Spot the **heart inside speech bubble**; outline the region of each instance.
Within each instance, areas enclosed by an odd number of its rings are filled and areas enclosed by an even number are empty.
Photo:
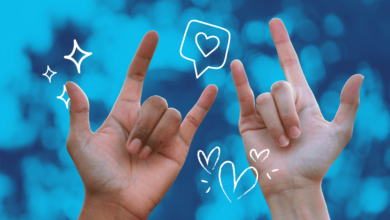
[[[248,190],[247,188],[242,191],[246,191],[244,193],[238,196],[237,201],[249,192],[256,186],[258,179],[258,172],[256,168],[251,166],[251,167],[246,168],[239,176],[240,177],[236,178],[235,168],[234,164],[230,161],[226,161],[220,166],[219,173],[219,180],[222,190],[229,201],[232,202],[228,195],[227,194],[224,187],[222,183],[221,172],[222,174],[222,168],[227,164],[231,164],[232,168],[233,176],[233,194],[234,194],[241,179],[247,171],[252,170],[255,175],[256,178],[253,184],[254,185],[249,185]],[[248,186],[248,185],[249,184],[243,183],[240,184],[244,184],[244,187]],[[230,191],[229,194],[231,194]]]
[[[219,38],[215,36],[208,36],[204,33],[203,32],[199,32],[195,37],[195,41],[198,48],[204,57],[207,57],[215,51],[218,47],[220,43]],[[205,50],[210,48],[212,48],[209,52],[205,53],[204,49]],[[201,41],[205,43],[202,43],[203,47],[199,46],[199,42]],[[205,39],[208,42],[204,42]],[[203,37],[203,41],[202,39]],[[211,45],[213,46],[210,46]]]

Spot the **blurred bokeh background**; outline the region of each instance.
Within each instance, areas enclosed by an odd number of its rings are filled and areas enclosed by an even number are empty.
[[[353,138],[327,174],[323,182],[323,190],[330,214],[332,219],[390,219],[390,149],[389,144],[390,118],[389,111],[390,91],[386,86],[389,81],[390,40],[390,0],[329,0],[325,1],[293,0],[236,0],[143,0],[27,1],[0,1],[0,73],[0,219],[76,219],[83,203],[84,191],[82,182],[66,150],[69,116],[64,103],[55,97],[61,95],[65,82],[71,80],[80,85],[89,98],[91,127],[95,131],[108,115],[119,93],[129,64],[142,37],[149,30],[156,30],[160,36],[160,41],[145,81],[143,100],[152,95],[162,95],[171,107],[176,108],[185,116],[207,84],[216,84],[220,90],[217,99],[195,137],[185,164],[174,185],[151,215],[150,219],[270,219],[270,213],[258,186],[238,201],[229,202],[221,190],[216,172],[209,176],[199,165],[196,153],[200,149],[207,153],[216,146],[221,146],[221,157],[218,165],[227,160],[234,162],[238,174],[248,167],[238,129],[239,107],[229,67],[232,59],[241,59],[246,67],[255,96],[268,91],[273,83],[284,78],[268,28],[268,20],[277,16],[285,22],[309,83],[327,120],[332,120],[337,110],[342,86],[351,75],[361,72],[365,77],[361,93],[361,105],[357,116]],[[208,70],[196,80],[192,62],[181,58],[179,51],[186,25],[192,18],[227,28],[231,34],[231,43],[225,67],[219,70]],[[72,52],[74,38],[82,49],[94,54],[83,61],[80,75],[72,62],[63,58]],[[50,84],[43,75],[48,66],[56,72]],[[201,183],[201,179],[207,179],[209,184]]]

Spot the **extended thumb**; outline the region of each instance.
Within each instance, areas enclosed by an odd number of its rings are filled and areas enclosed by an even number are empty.
[[[335,117],[334,122],[341,126],[343,130],[350,132],[352,134],[354,122],[356,115],[360,102],[359,93],[360,95],[360,88],[362,84],[364,78],[361,74],[356,74],[349,78],[344,87],[341,94],[340,102],[340,106],[338,111]]]
[[[75,134],[85,131],[90,131],[89,122],[89,105],[87,97],[80,87],[74,83],[72,82],[67,82],[66,84],[66,88],[70,101],[70,106],[69,110],[70,114],[70,133],[77,133]]]

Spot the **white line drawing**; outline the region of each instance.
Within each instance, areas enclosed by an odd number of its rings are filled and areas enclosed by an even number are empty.
[[[188,60],[193,62],[196,75],[197,80],[203,73],[209,69],[218,69],[222,68],[225,64],[227,57],[230,44],[230,40],[231,36],[229,31],[227,29],[214,25],[204,22],[197,20],[191,20],[188,24],[186,28],[182,42],[180,49],[180,55],[184,58]],[[202,72],[198,74],[196,65],[196,61],[187,57],[182,54],[182,48],[184,44],[185,38],[186,40],[186,35],[189,27],[192,22],[196,22],[199,23],[213,27],[218,28],[227,32],[228,34],[228,42],[227,46],[224,60],[222,65],[218,67],[209,67],[209,66],[202,71]],[[201,52],[203,53],[202,50]],[[218,45],[219,47],[219,44]]]
[[[58,99],[62,100],[65,104],[67,109],[68,109],[68,105],[70,100],[69,97],[66,101],[63,97],[65,93],[66,92],[67,92],[65,84],[63,87],[63,91],[61,95],[62,96],[57,96],[57,100]]]
[[[207,170],[203,163],[202,162],[200,158],[200,154],[203,154],[203,156],[205,159],[207,166],[209,163],[209,161],[210,157],[215,150],[218,150],[218,156],[212,169],[213,171],[219,159],[220,155],[220,151],[221,151],[219,147],[217,146],[213,149],[212,150],[207,157],[206,157],[205,153],[201,150],[199,150],[197,155],[198,157],[199,162],[200,164],[203,168],[204,169],[210,174],[211,174],[211,172]]]
[[[267,177],[271,180],[271,178],[269,174],[270,173],[267,173]],[[276,172],[280,169],[275,169],[273,170],[272,171],[272,172]]]
[[[196,44],[198,48],[205,58],[206,57],[207,57],[212,53],[218,48],[220,43],[219,38],[215,36],[211,36],[207,37],[208,36],[204,33],[202,32],[198,32],[200,33],[196,34],[195,39]],[[205,36],[206,40],[211,39],[209,38],[213,38],[217,39],[217,44],[209,53],[205,54],[203,50],[201,48],[198,43],[198,37],[200,34]]]
[[[257,153],[256,149],[251,149],[250,153],[249,154],[253,161],[256,162],[258,162],[253,158],[252,153],[253,152],[254,152],[258,160],[259,158],[263,153],[267,152],[267,155],[260,161],[262,162],[266,159],[268,158],[270,151],[269,149],[266,149],[262,151],[258,154]],[[272,172],[276,172],[280,170],[278,169],[273,169]],[[271,178],[268,172],[267,174],[266,174],[269,179],[271,180]]]
[[[72,61],[76,66],[79,74],[80,74],[80,67],[83,60],[92,54],[91,52],[87,52],[81,49],[78,44],[75,38],[74,40],[74,46],[72,51],[70,55],[66,56],[64,56],[64,58]],[[75,53],[76,49],[85,55],[77,62],[73,57],[74,53]]]
[[[263,153],[267,152],[267,154],[261,162],[262,162],[269,156],[270,150],[268,149],[266,149],[262,151],[258,154],[257,153],[256,149],[252,149],[249,154],[253,161],[256,162],[258,162],[253,158],[252,153],[253,152],[254,152],[258,160],[259,158]]]
[[[205,180],[201,180],[201,182],[206,183],[207,183],[209,182]],[[209,187],[206,192],[207,193],[210,191],[211,187]]]
[[[251,166],[245,169],[240,175],[236,181],[236,178],[235,167],[232,161],[226,161],[220,166],[219,173],[219,179],[220,185],[224,193],[228,200],[232,203],[232,202],[227,195],[223,187],[221,177],[221,172],[224,165],[229,163],[230,164],[232,165],[233,175],[233,179],[234,183],[233,194],[235,190],[239,181],[243,175],[244,174],[249,170],[252,169],[256,174],[256,180],[253,186],[249,189],[243,194],[239,197],[236,199],[238,200],[245,195],[255,187],[257,183],[258,179],[258,172],[256,168]]]
[[[47,71],[41,75],[48,77],[47,78],[49,79],[49,83],[51,83],[51,80],[52,76],[56,74],[57,72],[52,71],[49,66],[48,64],[47,67]],[[49,70],[52,74],[49,76],[48,74]]]

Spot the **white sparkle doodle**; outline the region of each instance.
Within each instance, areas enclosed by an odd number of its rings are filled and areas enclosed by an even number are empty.
[[[72,51],[70,55],[64,56],[64,58],[70,60],[76,65],[78,72],[79,74],[80,72],[80,67],[83,60],[92,54],[91,52],[87,52],[81,49],[78,44],[75,38],[74,40],[74,46]],[[84,54],[84,55],[78,62],[73,58],[74,52],[75,54],[76,49],[80,52]]]
[[[69,99],[70,101],[69,97],[66,101],[63,97],[65,94],[66,91],[67,93],[66,87],[64,84],[63,88],[63,92],[60,96],[56,96],[58,97],[56,98],[62,100],[65,104],[67,109],[68,109]]]
[[[48,64],[47,67],[47,71],[44,73],[42,75],[47,77],[49,81],[50,84],[51,82],[52,75],[53,77],[57,72],[52,71],[49,66]],[[51,74],[49,77],[48,72],[51,72]]]

